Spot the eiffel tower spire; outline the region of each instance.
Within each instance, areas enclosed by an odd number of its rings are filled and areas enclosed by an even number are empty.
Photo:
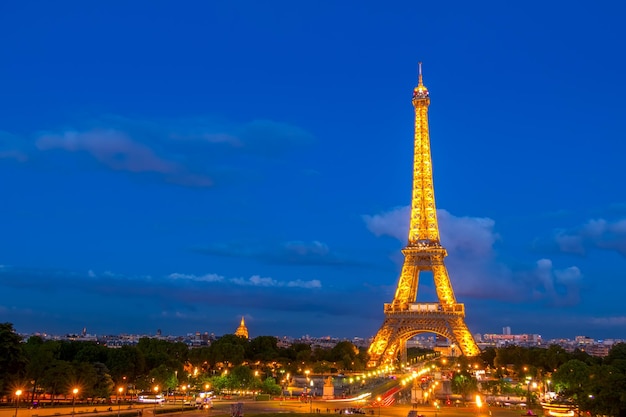
[[[430,102],[429,90],[424,86],[420,61],[418,72],[418,85],[414,88],[412,101],[415,111],[413,183],[410,226],[407,246],[402,250],[405,258],[393,301],[384,305],[385,319],[369,348],[370,366],[375,366],[384,362],[393,362],[407,340],[422,332],[436,333],[445,337],[457,344],[463,354],[470,356],[478,354],[479,350],[464,320],[465,313],[463,304],[457,304],[444,261],[447,253],[440,241],[434,194],[433,175],[428,120],[428,109]],[[420,271],[432,272],[438,299],[438,303],[416,303]]]
[[[412,102],[415,110],[414,157],[413,190],[409,236],[409,246],[423,245],[434,246],[439,246],[439,234],[435,203],[428,120],[428,108],[430,104],[429,92],[423,83],[421,61],[419,65],[418,86],[414,89]]]

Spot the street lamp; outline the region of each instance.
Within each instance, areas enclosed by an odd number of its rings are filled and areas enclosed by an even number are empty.
[[[76,414],[75,413],[75,399],[76,395],[79,391],[78,388],[74,388],[72,391],[73,395],[72,408],[72,415]]]
[[[186,399],[186,387],[184,384],[182,387],[183,395],[183,399],[181,401],[181,413],[183,412],[185,399]]]
[[[159,391],[159,387],[158,385],[154,387],[155,397],[154,403],[154,407],[153,416],[157,415],[156,414],[156,406],[158,398],[157,397],[158,389]]]
[[[530,410],[531,400],[531,394],[530,390],[532,381],[532,378],[528,377],[527,378],[527,409]]]
[[[18,413],[18,409],[19,405],[20,397],[22,395],[23,391],[21,389],[17,389],[15,393],[16,397],[16,406],[15,417],[17,417]]]
[[[117,400],[118,404],[118,417],[120,417],[121,401],[120,402],[119,395],[120,397],[123,391],[123,389],[124,388],[120,387],[118,389],[118,396]]]
[[[378,416],[380,416],[380,415],[381,409],[380,411],[381,405],[381,397],[379,396],[377,397],[378,409]]]

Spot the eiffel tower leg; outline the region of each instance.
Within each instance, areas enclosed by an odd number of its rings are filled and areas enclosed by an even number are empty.
[[[368,364],[370,368],[375,367],[383,363],[393,362],[397,353],[398,345],[397,324],[397,320],[389,318],[386,318],[373,340],[368,350],[370,357]]]
[[[449,320],[449,324],[451,328],[451,331],[463,354],[470,357],[480,354],[480,350],[477,345],[464,320],[463,317],[456,317]]]

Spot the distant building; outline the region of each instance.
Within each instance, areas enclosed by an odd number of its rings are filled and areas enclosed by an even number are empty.
[[[244,321],[244,317],[242,317],[240,324],[235,333],[236,336],[245,337],[247,340],[249,337],[248,330],[246,326]]]
[[[505,326],[504,328],[503,326],[503,330],[502,334],[505,335],[511,335],[511,327],[509,326]]]
[[[521,334],[517,335],[511,334],[484,334],[482,340],[483,340],[481,348],[490,346],[495,347],[499,347],[509,345],[514,345],[530,347],[531,346],[538,346],[542,344],[542,339],[541,335],[535,334]]]

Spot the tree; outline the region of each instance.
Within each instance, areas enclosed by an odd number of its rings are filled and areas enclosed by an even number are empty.
[[[210,361],[212,366],[216,366],[218,364],[232,365],[236,366],[242,364],[245,358],[245,348],[248,342],[247,339],[236,336],[231,334],[227,334],[213,342],[211,346]]]
[[[41,385],[51,394],[53,404],[55,396],[62,394],[68,394],[74,381],[76,381],[74,370],[69,361],[54,359],[41,381]]]
[[[176,370],[182,373],[183,369],[183,365],[187,362],[189,348],[183,342],[177,342],[173,343],[168,341],[149,338],[145,337],[140,339],[137,345],[137,349],[141,352],[145,360],[145,365],[147,369],[153,369],[161,365],[166,365],[168,368]]]
[[[462,372],[455,375],[452,380],[452,391],[462,396],[463,400],[467,400],[472,392],[477,390],[477,383],[476,379],[466,372]]]
[[[108,349],[106,362],[105,363],[111,374],[111,376],[116,383],[121,383],[125,376],[127,382],[135,381],[146,372],[146,362],[143,353],[135,347],[127,346],[123,346],[118,349]]]
[[[93,366],[96,372],[96,383],[93,388],[96,396],[108,399],[114,391],[115,385],[107,368],[105,364],[100,362],[94,362]]]
[[[149,371],[148,375],[148,379],[151,385],[160,387],[165,390],[172,390],[176,388],[178,384],[178,380],[176,377],[176,372],[164,364],[162,364],[153,369]],[[148,387],[143,387],[149,389],[149,385]]]
[[[188,360],[193,366],[203,370],[204,372],[208,371],[210,367],[211,351],[211,347],[207,346],[196,348],[190,350],[188,356]]]
[[[273,395],[280,395],[282,391],[281,387],[276,382],[274,378],[270,377],[269,377],[265,379],[260,387],[261,391],[268,394]]]
[[[588,391],[580,405],[583,410],[590,411],[592,415],[600,415],[621,416],[626,415],[626,394],[626,374],[615,367],[611,365],[595,365],[591,369],[587,386]]]
[[[576,359],[572,359],[560,366],[553,375],[556,389],[565,396],[573,399],[578,405],[582,405],[584,401],[590,374],[589,366],[585,363]]]
[[[240,365],[233,368],[231,372],[229,372],[230,383],[230,387],[236,389],[248,389],[253,385],[254,381],[254,376],[252,370],[247,366]]]
[[[271,336],[260,336],[253,339],[247,344],[246,351],[246,358],[252,361],[272,361],[279,357],[278,346],[277,348],[278,338]]]
[[[362,364],[359,358],[359,349],[352,343],[348,341],[341,341],[332,348],[328,356],[329,360],[343,364],[342,369],[349,370],[356,370],[361,368]]]
[[[22,338],[16,333],[11,323],[0,323],[0,394],[6,393],[10,383],[18,381],[24,374],[27,361],[22,348],[21,343]]]
[[[227,377],[223,375],[217,375],[219,376],[214,376],[210,378],[210,384],[213,390],[217,392],[217,393],[221,393],[224,389],[226,389],[228,384],[227,379]]]
[[[26,367],[26,377],[32,382],[33,386],[30,402],[35,401],[35,395],[38,391],[39,385],[41,380],[44,376],[55,359],[58,359],[59,351],[59,343],[52,341],[44,342],[42,338],[38,336],[31,336],[23,346],[25,354],[28,359]]]
[[[71,392],[74,388],[78,388],[80,398],[88,398],[101,397],[95,389],[98,384],[98,374],[96,369],[93,364],[86,362],[73,362],[74,376],[73,380],[69,382],[66,392]]]

